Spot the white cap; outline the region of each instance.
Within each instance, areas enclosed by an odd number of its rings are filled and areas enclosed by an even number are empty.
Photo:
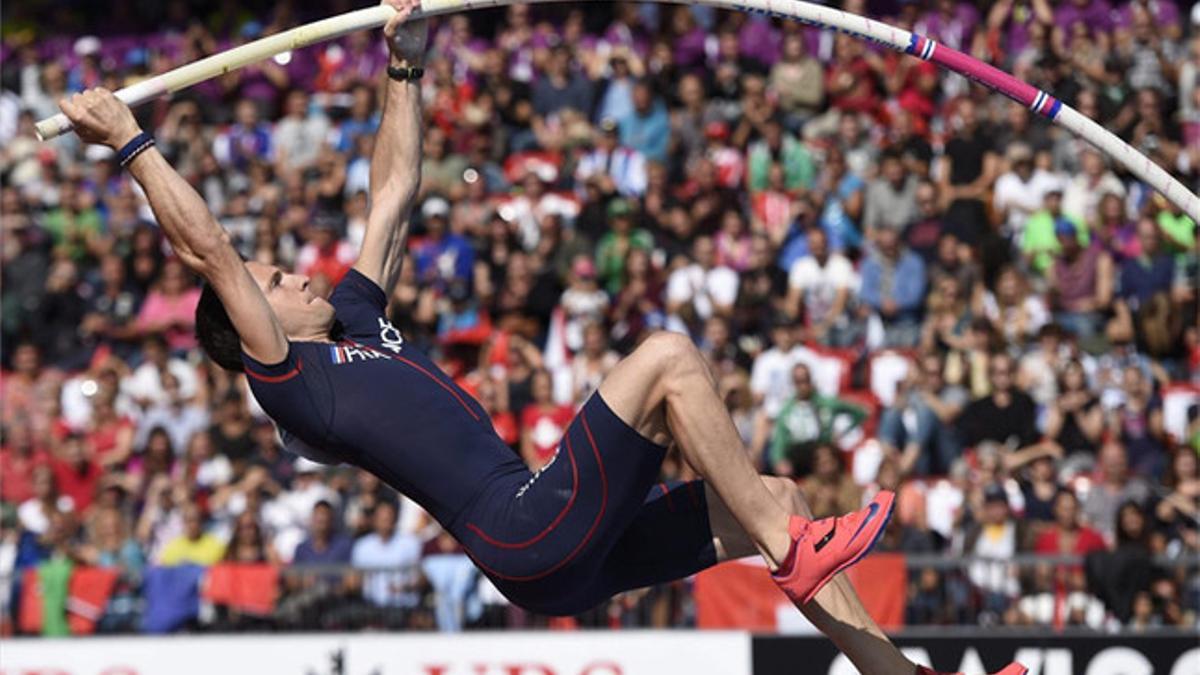
[[[1054,173],[1046,179],[1042,187],[1042,195],[1043,200],[1047,194],[1054,193],[1064,194],[1068,183],[1060,176]]]
[[[77,56],[86,56],[95,54],[99,52],[101,48],[101,43],[98,37],[89,35],[81,37],[74,42],[73,50]]]
[[[298,457],[293,464],[293,469],[296,474],[313,473],[320,473],[326,467],[322,464],[305,457]]]
[[[422,206],[421,212],[423,217],[427,219],[434,217],[446,217],[449,213],[450,209],[449,204],[444,198],[437,196],[433,196],[426,199]]]

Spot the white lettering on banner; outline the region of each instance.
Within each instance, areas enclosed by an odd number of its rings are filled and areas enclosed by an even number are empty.
[[[1016,652],[1013,660],[1025,665],[1029,670],[1027,675],[1070,675],[1073,671],[1073,655],[1069,649],[1020,648]]]
[[[1200,647],[1185,652],[1176,662],[1169,675],[1194,675],[1200,672]]]
[[[1015,650],[1012,659],[1028,667],[1028,675],[1071,675],[1077,671],[1087,675],[1150,675],[1156,672],[1166,674],[1165,670],[1156,670],[1148,655],[1153,656],[1152,652],[1144,652],[1131,647],[1116,646],[1103,649],[1088,658],[1084,658],[1076,671],[1075,656],[1069,648],[1022,647]],[[1200,673],[1200,647],[1182,653],[1172,664],[1168,675],[1195,675]],[[987,668],[978,650],[971,645],[963,651],[956,671],[968,673],[987,673]],[[839,653],[833,659],[828,670],[828,675],[858,675],[858,671],[846,655]],[[918,664],[932,667],[930,654],[926,649],[919,647],[903,647],[901,651],[910,660]]]
[[[1103,650],[1094,656],[1088,666],[1085,675],[1152,675],[1154,671],[1153,664],[1138,650],[1126,647],[1112,647]]]
[[[751,640],[749,634],[737,632],[622,631],[557,634],[526,632],[426,635],[398,634],[384,635],[327,633],[296,636],[246,635],[229,636],[101,637],[47,641],[40,639],[4,639],[0,675],[196,675],[256,673],[327,673],[335,655],[345,664],[344,675],[751,675]]]
[[[618,663],[608,661],[585,665],[581,671],[565,671],[540,663],[531,662],[513,663],[472,663],[460,668],[445,664],[427,665],[421,671],[422,675],[625,675],[622,668]]]
[[[974,673],[982,673],[987,671],[978,652],[975,648],[971,647],[965,651],[961,662],[957,670],[961,672]]]
[[[917,664],[932,667],[931,658],[927,650],[921,647],[910,647],[906,646],[901,648],[902,654],[911,661]]]

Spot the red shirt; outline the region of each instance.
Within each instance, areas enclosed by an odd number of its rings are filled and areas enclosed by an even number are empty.
[[[108,454],[116,449],[118,436],[124,428],[132,429],[135,423],[127,417],[121,417],[109,422],[99,425],[87,434],[87,438],[93,453],[93,457],[97,460],[103,459]]]
[[[536,404],[530,404],[523,411],[521,415],[521,427],[529,432],[534,445],[535,454],[539,461],[546,462],[553,456],[564,433],[574,415],[573,409],[568,406],[554,406],[544,409]]]
[[[1036,539],[1034,549],[1036,553],[1055,555],[1065,554],[1084,555],[1094,551],[1103,550],[1107,548],[1103,538],[1098,532],[1087,527],[1082,527],[1078,530],[1073,549],[1069,551],[1061,551],[1060,546],[1060,530],[1057,526],[1045,530]]]
[[[519,437],[518,427],[515,416],[510,412],[505,412],[501,413],[494,413],[492,416],[493,425],[497,434],[506,444],[513,445],[518,441]]]
[[[826,72],[826,91],[834,90],[842,75],[848,73],[854,79],[851,88],[839,93],[830,95],[830,105],[844,112],[855,112],[874,115],[879,105],[879,99],[875,86],[874,73],[865,59],[858,57],[848,63],[833,63]]]
[[[792,220],[791,207],[793,200],[788,192],[769,190],[754,193],[751,198],[751,204],[754,215],[765,224],[769,234],[788,228]]]
[[[51,465],[59,493],[68,496],[73,500],[76,512],[82,513],[91,505],[96,495],[97,488],[103,473],[98,464],[90,460],[85,460],[78,466],[56,459],[51,459]]]
[[[319,248],[311,243],[303,247],[298,254],[295,266],[297,273],[311,277],[323,276],[328,280],[330,287],[336,286],[352,266],[357,256],[349,242],[340,241],[326,247]]]
[[[30,499],[34,496],[32,481],[33,472],[35,468],[48,462],[49,458],[47,452],[35,450],[26,455],[22,455],[10,448],[0,448],[0,501],[18,504]]]

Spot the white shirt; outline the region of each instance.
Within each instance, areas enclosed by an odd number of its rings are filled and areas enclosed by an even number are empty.
[[[1049,321],[1049,313],[1043,301],[1035,295],[1031,294],[1022,302],[1021,307],[1028,319],[1024,329],[1026,334],[1022,336],[1015,335],[1017,317],[1015,309],[1011,308],[1006,309],[1002,317],[1000,308],[993,293],[989,291],[985,295],[983,301],[984,314],[990,321],[1003,323],[1006,340],[1012,341],[1017,338],[1032,337]]]
[[[285,562],[291,561],[296,548],[309,535],[306,528],[314,506],[320,501],[326,501],[336,506],[340,500],[339,495],[330,487],[317,480],[302,488],[296,488],[281,493],[274,499],[264,504],[262,510],[262,519],[268,530],[274,533],[272,543],[276,551]],[[230,501],[230,507],[238,506],[238,513],[245,508],[244,493],[237,493]]]
[[[691,301],[698,317],[706,320],[713,315],[715,306],[732,306],[737,298],[739,279],[736,272],[729,268],[718,266],[706,271],[698,264],[694,263],[671,273],[667,286],[667,303],[680,303]]]
[[[346,181],[343,194],[347,197],[351,197],[361,191],[369,193],[369,178],[370,164],[369,159],[362,157],[358,157],[351,161],[347,168]]]
[[[357,541],[352,549],[351,560],[353,566],[361,568],[395,568],[397,571],[385,571],[369,572],[364,576],[363,587],[364,597],[379,606],[397,606],[414,607],[419,601],[419,596],[415,591],[405,590],[413,585],[421,552],[421,543],[417,537],[396,531],[389,540],[385,540],[375,533],[368,534]]]
[[[325,501],[335,506],[340,503],[340,495],[333,489],[317,478],[302,487],[297,484],[290,490],[284,491],[264,506],[263,517],[268,524],[276,528],[281,528],[289,526],[304,527],[308,524],[313,509],[318,502]]]
[[[792,371],[797,362],[797,353],[795,349],[785,352],[775,346],[761,353],[755,360],[752,369],[750,385],[752,393],[763,398],[763,409],[770,419],[775,419],[788,399],[794,394],[794,386],[792,378]]]
[[[233,470],[232,465],[224,455],[216,455],[201,463],[197,468],[193,481],[199,487],[216,488],[226,485],[233,479]]]
[[[1081,173],[1073,178],[1064,191],[1062,209],[1064,213],[1081,217],[1089,223],[1095,223],[1098,215],[1098,209],[1101,199],[1108,193],[1114,194],[1124,200],[1126,192],[1124,184],[1110,171],[1106,171],[1094,186],[1088,177]]]
[[[50,524],[49,518],[42,507],[42,503],[37,498],[32,498],[20,504],[17,510],[18,521],[23,529],[34,534],[43,534],[48,528]],[[71,497],[62,494],[56,501],[56,507],[58,511],[66,513],[74,511],[74,503]]]
[[[21,108],[21,99],[9,91],[0,92],[0,144],[6,144],[16,136]]]
[[[276,125],[272,138],[272,148],[276,154],[286,151],[288,168],[299,168],[312,164],[318,157],[325,143],[330,127],[328,119],[323,115],[310,115],[301,120],[290,117],[285,118]]]
[[[170,405],[157,405],[148,410],[139,421],[134,440],[134,447],[139,450],[144,449],[151,431],[158,427],[162,427],[170,437],[174,453],[178,456],[185,453],[189,442],[193,435],[209,427],[209,413],[203,406],[184,404],[177,409]]]
[[[400,533],[407,535],[413,535],[423,542],[427,541],[436,535],[440,529],[440,525],[430,517],[424,509],[416,502],[404,495],[398,495],[400,506],[400,513],[397,528]]]
[[[1026,183],[1014,172],[1008,171],[997,179],[994,195],[994,205],[996,209],[1007,213],[1006,220],[1007,227],[1012,236],[1020,238],[1025,225],[1031,215],[1042,208],[1045,194],[1049,189],[1062,187],[1062,179],[1055,174],[1039,169],[1035,169]]]
[[[168,404],[167,395],[161,385],[161,378],[157,368],[151,363],[144,363],[136,369],[125,383],[124,389],[127,394],[137,400],[149,399],[151,406]],[[170,359],[167,363],[167,370],[177,380],[181,399],[190,399],[196,395],[198,384],[195,369],[181,359]]]
[[[95,393],[95,381],[86,372],[69,379],[63,383],[60,399],[61,413],[68,426],[74,430],[84,430],[90,425],[93,411],[92,397]],[[118,415],[137,420],[142,411],[132,399],[132,394],[127,390],[128,382],[120,387],[114,407]]]
[[[645,191],[647,184],[646,162],[644,157],[639,151],[619,146],[610,153],[599,149],[593,150],[579,160],[575,173],[576,184],[582,187],[591,176],[607,174],[611,177],[618,192],[624,196],[633,197],[642,195]]]
[[[566,322],[564,327],[565,339],[568,348],[573,352],[578,352],[583,346],[583,332],[587,323],[602,320],[603,316],[609,305],[608,295],[603,291],[598,289],[588,290],[577,288],[568,288],[562,295],[559,303],[566,312]]]
[[[985,591],[1015,597],[1019,592],[1019,586],[1011,564],[1000,562],[978,561],[971,564],[968,570],[969,577],[974,584]],[[998,538],[992,540],[985,534],[981,533],[971,554],[984,558],[1004,560],[1009,559],[1017,552],[1017,534],[1015,522],[1011,519],[1004,524],[1002,532]]]
[[[831,309],[838,291],[846,289],[854,293],[859,284],[859,279],[850,262],[842,254],[832,253],[823,266],[811,255],[795,260],[789,271],[788,286],[798,290],[803,294],[804,304],[810,323],[816,323],[824,320]]]
[[[934,485],[926,490],[926,517],[928,528],[949,540],[954,536],[956,528],[956,517],[963,507],[965,499],[962,491],[952,482],[948,480],[938,480]]]
[[[0,541],[0,611],[6,616],[10,615],[12,586],[16,577],[14,573],[16,556],[18,552],[17,540],[13,538],[6,538]]]
[[[524,249],[530,252],[536,248],[540,239],[540,220],[548,215],[558,215],[567,223],[573,222],[580,210],[580,205],[575,199],[555,193],[545,193],[534,203],[528,196],[520,195],[500,205],[497,210],[505,220],[516,223],[518,236]]]

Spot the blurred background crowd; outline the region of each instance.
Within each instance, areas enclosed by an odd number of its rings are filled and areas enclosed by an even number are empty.
[[[857,508],[878,489],[899,490],[899,509],[882,547],[932,562],[910,568],[908,623],[1195,627],[1200,591],[1192,561],[1200,548],[1200,379],[1196,223],[1102,155],[1024,108],[925,63],[843,35],[782,20],[697,6],[584,3],[469,12],[435,22],[422,86],[426,117],[422,181],[408,260],[388,312],[408,343],[427,351],[492,413],[497,433],[533,468],[549,461],[570,418],[619,358],[655,329],[688,333],[707,356],[748,452],[764,471],[796,478],[819,517]],[[112,89],[296,24],[354,8],[353,3],[110,0],[101,6],[49,0],[4,3],[0,106],[0,208],[3,222],[0,528],[0,624],[13,631],[23,571],[82,566],[116,569],[118,581],[97,616],[102,632],[145,628],[145,593],[161,568],[243,562],[285,565],[272,614],[223,619],[272,625],[506,626],[524,621],[478,578],[461,549],[412,503],[357,469],[323,467],[289,455],[243,382],[202,357],[192,332],[199,283],[170,253],[141,192],[103,148],[82,146],[74,136],[39,144],[32,129],[67,93],[102,85]],[[302,272],[327,293],[355,260],[368,209],[367,176],[387,53],[377,33],[362,33],[256,64],[136,111],[168,159],[200,192],[244,256]],[[847,1],[841,6],[929,36],[1035,83],[1119,135],[1194,189],[1200,188],[1200,9],[1170,0]],[[616,599],[599,623],[657,597],[644,623],[687,624],[687,583]],[[691,469],[672,455],[663,476],[690,477]]]

